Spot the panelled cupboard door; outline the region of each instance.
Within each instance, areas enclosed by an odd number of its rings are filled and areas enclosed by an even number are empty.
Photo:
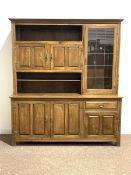
[[[30,103],[28,102],[18,102],[16,105],[16,110],[17,112],[14,111],[14,121],[16,121],[15,124],[14,128],[16,128],[15,134],[16,133],[19,135],[40,135],[45,136],[49,134],[50,134],[50,105],[45,102]]]
[[[114,112],[99,112],[101,111],[96,112],[86,111],[84,117],[84,132],[86,136],[95,135],[99,135],[97,136],[104,135],[116,135],[117,117],[116,113]]]
[[[51,107],[51,136],[54,137],[71,138],[80,137],[81,133],[81,126],[82,122],[80,118],[81,118],[80,103],[72,103],[74,102],[69,103],[55,102],[57,103],[53,103]]]
[[[28,45],[26,44],[20,44],[15,48],[17,48],[16,53],[17,53],[16,56],[17,69],[49,69],[50,67],[50,59],[48,54],[49,50],[49,46],[46,44],[31,44],[33,45],[29,44]]]
[[[52,59],[51,64],[51,69],[82,69],[82,50],[81,46],[73,45],[68,46],[64,45],[53,45],[52,48],[51,61]]]

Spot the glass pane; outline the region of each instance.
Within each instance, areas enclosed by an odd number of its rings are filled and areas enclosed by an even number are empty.
[[[96,54],[96,65],[104,65],[104,54]]]
[[[88,72],[87,73],[88,87],[86,88],[91,89],[111,89],[112,87],[112,74],[113,56],[114,38],[114,29],[112,28],[89,28],[88,33],[88,59],[87,68]]]
[[[105,54],[105,65],[112,65],[113,63],[113,54]]]
[[[89,78],[94,77],[95,77],[95,67],[93,66],[89,66],[88,69],[88,76]]]

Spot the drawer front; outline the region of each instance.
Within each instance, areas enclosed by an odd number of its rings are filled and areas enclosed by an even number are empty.
[[[90,102],[86,102],[86,109],[116,109],[117,107],[117,102],[113,101],[115,102],[111,101],[113,102],[107,101],[88,101]]]

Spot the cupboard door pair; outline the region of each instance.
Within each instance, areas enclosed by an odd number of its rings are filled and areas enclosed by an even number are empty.
[[[84,126],[85,134],[86,136],[91,135],[99,135],[97,136],[104,135],[116,135],[117,118],[117,114],[114,112],[92,112],[89,111],[85,112],[84,120],[85,128]]]
[[[77,45],[68,46],[62,45],[64,46],[60,45],[56,45],[52,46],[52,60],[53,58],[52,64],[52,68],[55,69],[66,69],[64,68],[68,69],[70,68],[73,69],[82,69],[82,50],[81,46]]]
[[[17,68],[20,69],[29,69],[34,68],[49,69],[50,67],[48,55],[48,51],[49,47],[45,44],[41,45],[19,45],[17,48],[16,60],[17,64]]]
[[[43,102],[33,103],[25,102],[21,102],[16,104],[16,111],[13,110],[14,132],[18,134],[16,135],[29,135],[27,136],[34,135],[41,135],[45,137],[60,137],[67,138],[70,136],[75,137],[79,137],[81,134],[81,127],[82,123],[81,118],[82,117],[80,108],[80,104],[79,102],[75,103],[76,102],[67,103],[57,102],[51,103]]]

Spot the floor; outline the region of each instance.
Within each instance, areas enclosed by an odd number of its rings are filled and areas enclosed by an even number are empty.
[[[32,143],[24,144],[19,144],[16,146],[10,146],[10,135],[0,135],[0,175],[131,175],[131,135],[122,135],[121,143],[121,147],[113,146],[106,144],[102,144],[76,143],[68,144],[70,143],[61,144],[63,143],[51,144],[44,143],[30,144]]]

